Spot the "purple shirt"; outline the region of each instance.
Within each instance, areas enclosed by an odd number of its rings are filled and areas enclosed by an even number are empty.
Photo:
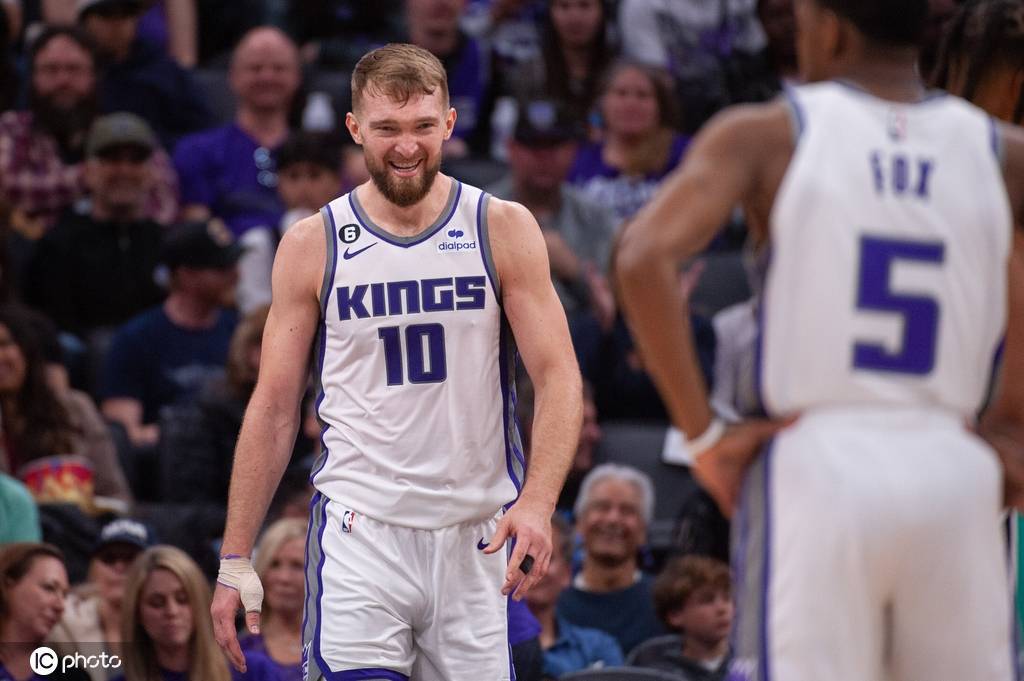
[[[589,143],[579,147],[574,164],[568,176],[568,182],[577,187],[591,202],[606,209],[620,221],[631,218],[646,204],[662,181],[680,162],[690,141],[689,137],[677,133],[672,139],[668,160],[663,168],[642,177],[624,175],[621,171],[606,164],[602,157],[603,146],[598,143]]]
[[[179,174],[182,205],[199,204],[208,207],[214,215],[222,219],[237,236],[254,227],[267,226],[276,228],[284,212],[284,206],[276,192],[277,176],[272,150],[262,147],[236,124],[231,124],[183,137],[175,148],[174,162]]]
[[[301,662],[291,665],[279,663],[272,658],[266,647],[266,643],[262,635],[247,635],[239,640],[240,648],[247,657],[252,653],[264,655],[268,663],[275,671],[275,678],[281,681],[302,681],[303,677]]]

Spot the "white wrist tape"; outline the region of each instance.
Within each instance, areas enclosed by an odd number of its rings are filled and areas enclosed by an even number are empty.
[[[714,418],[704,432],[699,436],[691,441],[687,441],[687,447],[694,461],[702,454],[711,448],[721,439],[725,432],[726,424],[722,419]]]
[[[262,585],[248,558],[240,557],[227,557],[221,559],[217,580],[221,584],[238,591],[243,606],[246,612],[260,612],[264,593]]]

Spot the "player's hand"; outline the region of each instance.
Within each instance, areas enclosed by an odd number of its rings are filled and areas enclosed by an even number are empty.
[[[515,546],[508,564],[502,594],[512,593],[512,597],[518,601],[546,574],[549,565],[552,549],[550,519],[553,509],[547,504],[532,502],[525,498],[521,497],[501,519],[484,553],[491,554],[501,549],[509,538],[515,538]],[[526,571],[522,569],[524,560],[528,557],[532,558],[527,562]]]
[[[792,424],[795,418],[783,421],[753,420],[730,426],[720,440],[713,446],[699,455],[693,465],[692,470],[697,481],[715,500],[724,515],[729,518],[734,513],[747,469],[767,442],[780,430]]]
[[[245,607],[246,628],[253,634],[258,634],[260,629],[260,613],[263,596],[263,590],[259,579],[246,558],[221,559],[221,566],[210,609],[215,639],[234,667],[241,673],[246,672],[246,661],[239,645],[235,628],[235,615],[240,605]]]

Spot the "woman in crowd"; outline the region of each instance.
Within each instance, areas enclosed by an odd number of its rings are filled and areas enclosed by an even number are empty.
[[[302,649],[302,626],[305,570],[304,559],[307,524],[305,520],[286,518],[273,523],[264,533],[255,550],[254,568],[261,579],[265,592],[261,615],[260,634],[248,636],[239,641],[243,652],[256,651],[267,655],[277,669],[277,677],[283,681],[300,681],[302,677],[301,665]]]
[[[117,650],[122,641],[123,600],[127,573],[136,557],[152,543],[151,533],[143,523],[123,517],[106,524],[102,529],[89,562],[87,582],[74,589],[67,600],[62,619],[49,637],[57,651],[64,654],[81,653],[85,655],[95,654],[95,644],[102,643],[111,654]],[[95,667],[88,670],[92,681],[103,681],[118,674],[118,670]]]
[[[61,550],[48,544],[26,542],[6,545],[0,551],[0,679],[14,681],[39,681],[43,679],[56,679],[64,681],[88,681],[88,675],[73,668],[64,673],[59,667],[49,675],[38,676],[33,672],[30,659],[35,649],[41,646],[61,617],[69,587]]]
[[[0,470],[8,471],[24,480],[41,501],[61,501],[77,503],[86,510],[94,509],[91,494],[116,500],[122,510],[131,503],[132,497],[108,430],[91,399],[84,393],[70,389],[53,370],[60,358],[46,356],[47,348],[59,348],[47,321],[34,313],[12,305],[0,306],[0,409],[2,421],[4,451],[0,459]],[[26,473],[38,460],[70,456],[82,457],[90,471],[92,485],[73,474],[46,477],[43,469],[53,471],[53,466],[41,467],[34,473]],[[83,489],[70,484],[72,480],[83,483]]]
[[[630,61],[619,61],[612,67],[601,90],[599,104],[602,121],[602,141],[581,146],[567,180],[582,191],[596,204],[604,207],[620,221],[631,218],[651,197],[666,175],[678,165],[690,140],[674,130],[675,114],[674,97],[670,77],[662,70]]]
[[[227,681],[231,679],[253,681],[275,681],[274,669],[264,656],[251,652],[246,654],[247,670],[244,674],[233,674],[214,640],[209,611],[211,596],[209,587],[198,566],[181,550],[170,546],[162,545],[149,548],[138,557],[128,574],[123,603],[122,640],[133,642],[123,650],[123,669],[125,681]]]

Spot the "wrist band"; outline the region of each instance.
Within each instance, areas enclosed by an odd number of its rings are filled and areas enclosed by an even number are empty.
[[[719,418],[713,418],[704,432],[696,438],[686,443],[689,451],[694,461],[702,454],[715,445],[723,437],[726,427],[725,422]]]

